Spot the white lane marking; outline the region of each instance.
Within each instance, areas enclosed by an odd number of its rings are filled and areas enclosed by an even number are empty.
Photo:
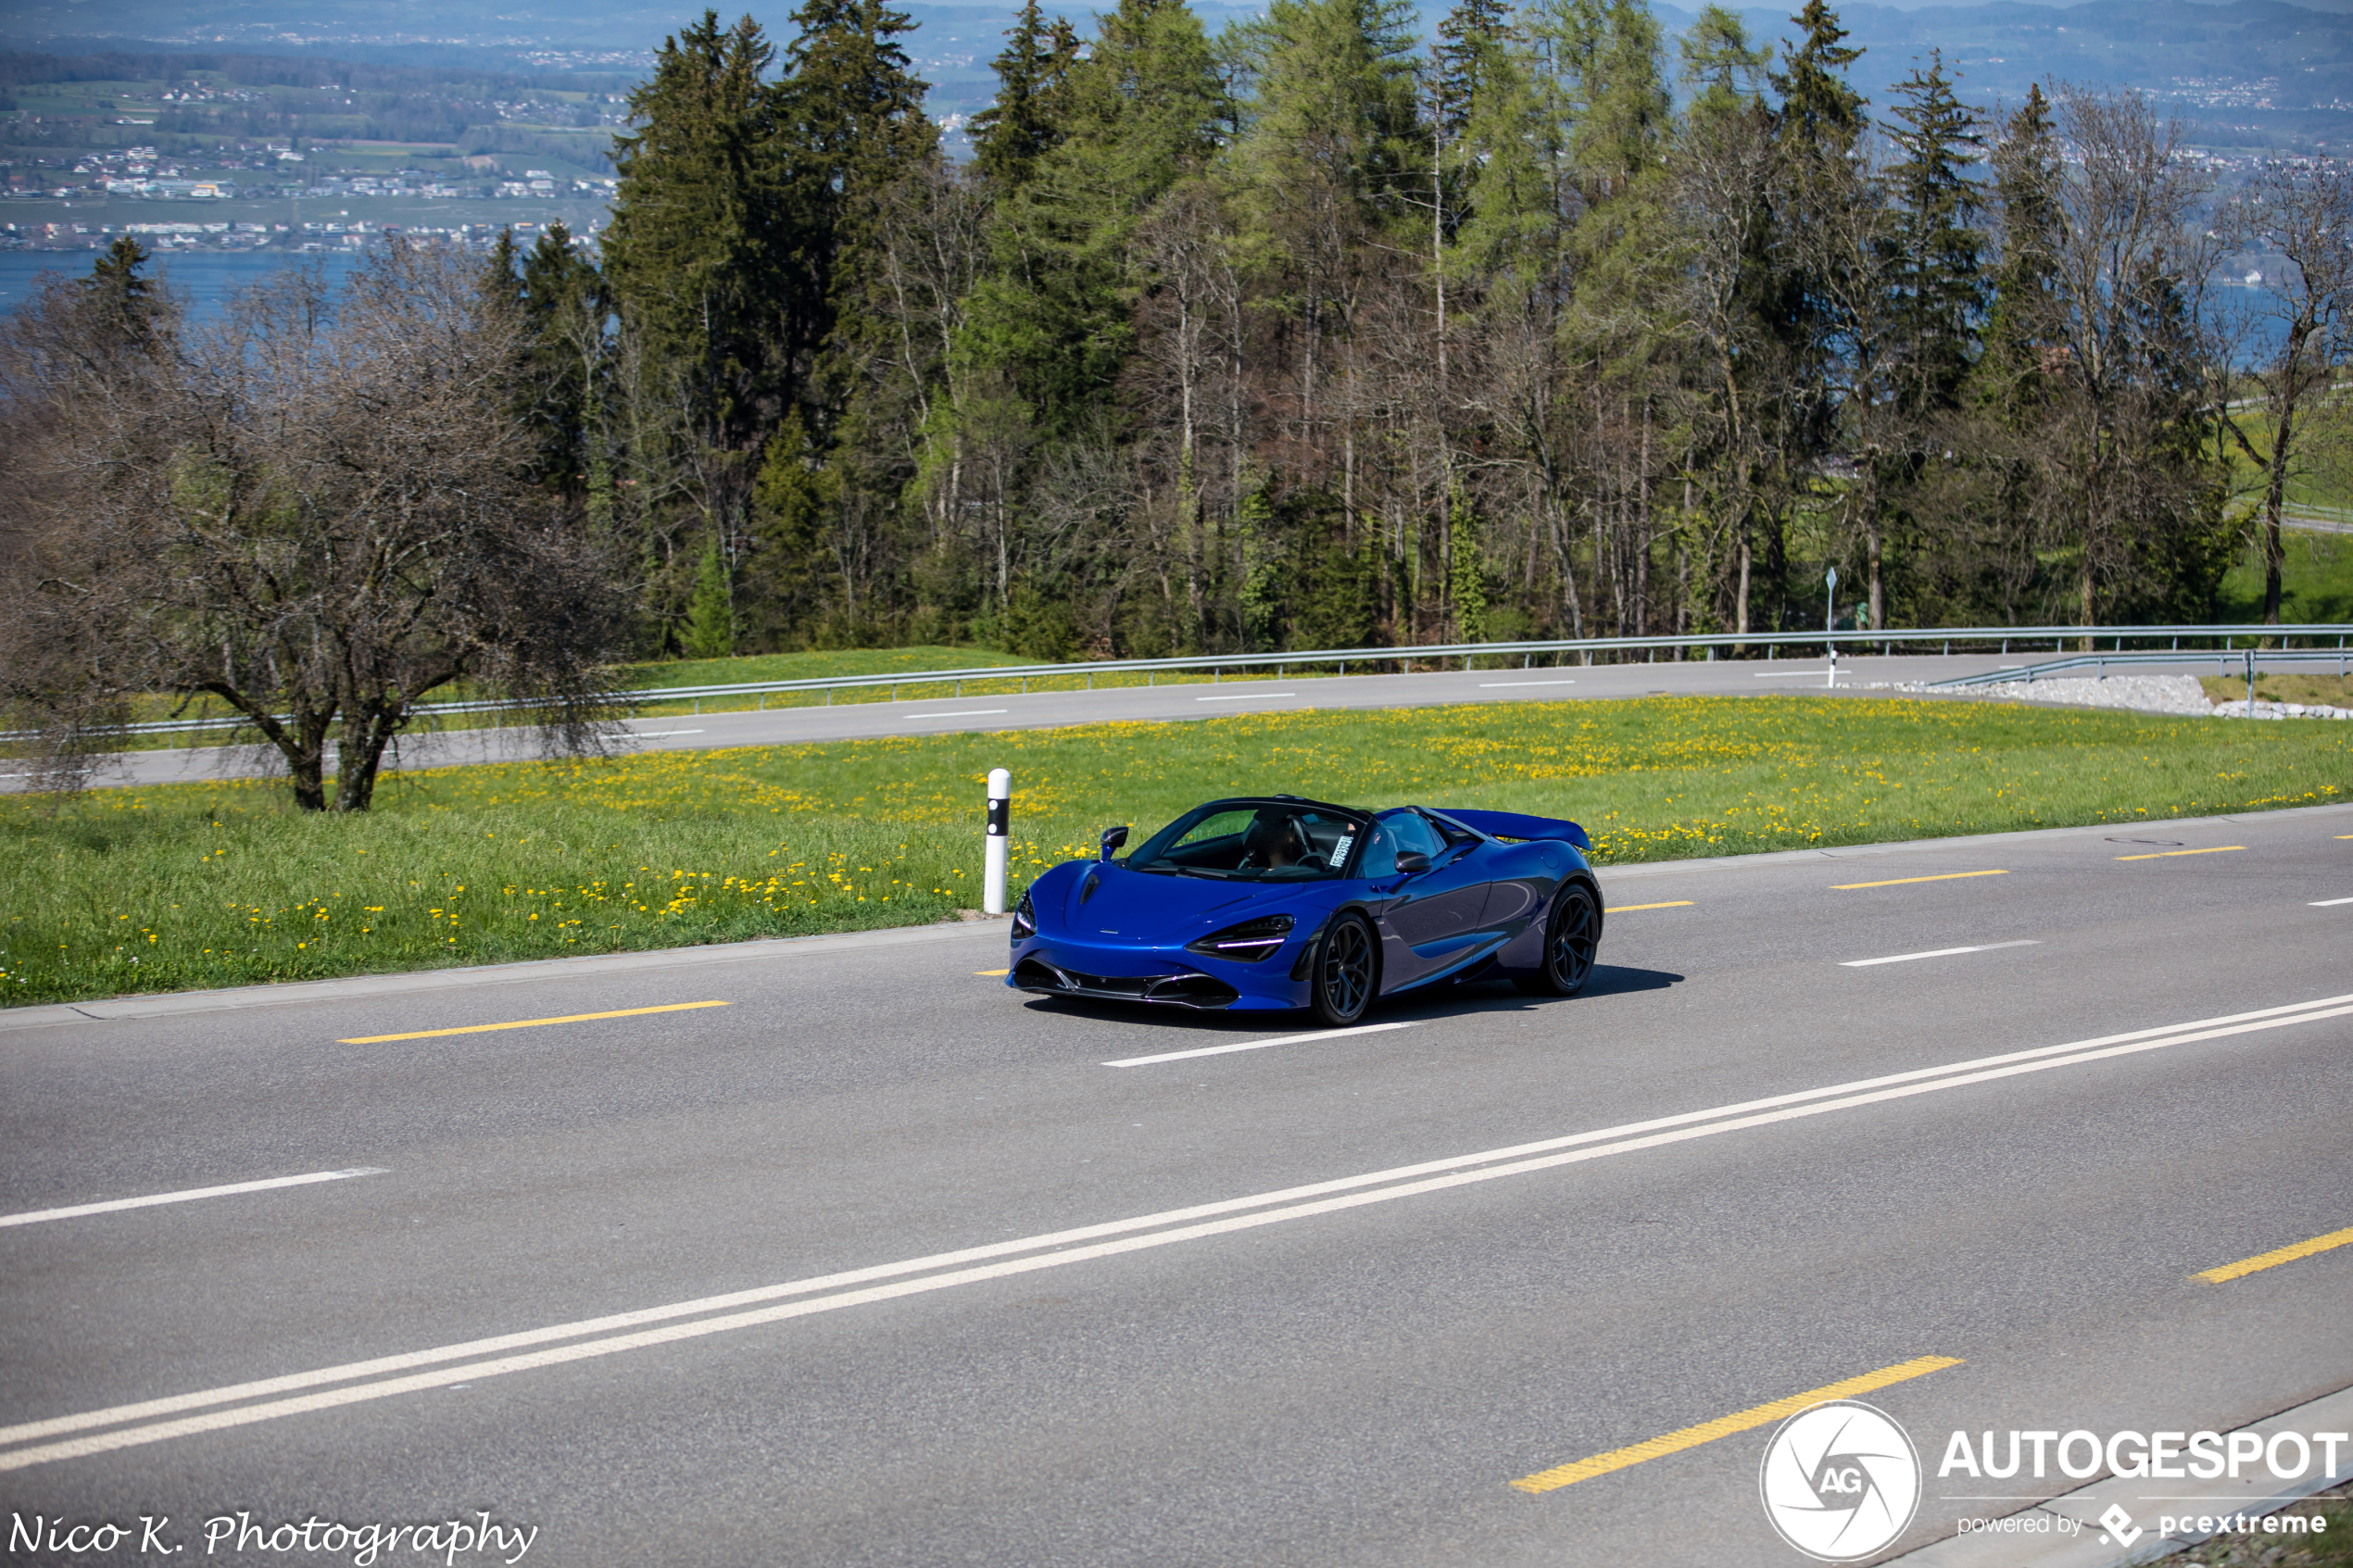
[[[1008,709],[1000,708],[989,709],[960,710],[903,715],[905,719],[913,720],[942,719],[961,717],[993,715],[1006,713]]]
[[[1868,967],[1928,959],[2009,948],[2040,944],[2037,940],[2027,939],[1998,943],[1924,951],[1858,960],[1843,960],[1841,967]]]
[[[629,732],[638,738],[656,738],[673,736],[700,734],[707,731],[698,728],[648,732],[635,731]]]
[[[630,1312],[0,1428],[0,1444],[9,1444],[511,1349],[818,1291],[840,1291],[818,1298],[428,1374],[0,1453],[0,1472],[344,1404],[536,1366],[549,1365],[1144,1248],[1818,1114],[2060,1067],[2353,1014],[2353,994],[2024,1050],[1851,1082],[1398,1168]],[[860,1291],[840,1287],[1047,1248],[1067,1249]],[[1070,1245],[1140,1231],[1151,1233],[1086,1248]],[[1183,1223],[1252,1209],[1265,1210],[1205,1224]]]
[[[386,1173],[383,1168],[352,1168],[233,1184],[6,1215],[0,1215],[0,1227],[16,1226],[122,1210]]]
[[[1827,672],[1819,671],[1794,671],[1758,673],[1754,678],[1761,679],[1808,679]]]
[[[1104,1067],[1122,1068],[1246,1051],[1296,1044],[1310,1044],[1331,1039],[1414,1027],[1429,1020],[1409,1020],[1332,1029],[1267,1039],[1149,1055],[1102,1062]]]
[[[1491,683],[1479,683],[1479,689],[1485,689],[1501,687],[1542,686],[1577,684],[1575,679],[1559,679],[1555,680],[1536,680]]]
[[[2353,904],[2353,897],[2346,897],[2327,900],[2314,901],[2309,907],[2334,907]]]
[[[1257,697],[1275,698],[1293,697],[1296,694],[1292,692],[1252,692],[1221,696],[1201,696],[1194,700],[1201,702],[1212,702],[1247,700]]]

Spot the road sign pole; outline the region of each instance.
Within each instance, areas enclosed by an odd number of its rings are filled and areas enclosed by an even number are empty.
[[[1837,651],[1835,642],[1831,640],[1835,630],[1834,594],[1838,574],[1833,565],[1826,573],[1826,647],[1828,655],[1828,671],[1826,686],[1835,689]]]
[[[998,767],[988,774],[983,910],[991,915],[1007,913],[1007,876],[1010,781],[1010,771]]]

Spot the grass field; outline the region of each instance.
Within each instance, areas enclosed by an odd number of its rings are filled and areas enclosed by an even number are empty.
[[[922,646],[886,649],[818,650],[707,659],[652,662],[623,667],[623,684],[630,688],[664,688],[1026,665],[1037,661],[966,644],[959,646]]]
[[[2317,623],[2353,621],[2353,535],[2284,529],[2282,620],[2292,622]],[[2254,622],[2262,620],[2264,576],[2261,559],[2251,546],[2225,575],[2220,593],[2221,621],[2227,623]]]
[[[388,778],[374,813],[350,819],[295,814],[281,785],[259,781],[99,790],[64,803],[0,797],[0,884],[9,888],[0,984],[11,1004],[925,922],[978,904],[980,795],[991,765],[1013,771],[1016,883],[1088,848],[1111,822],[1152,829],[1202,798],[1277,790],[1364,805],[1481,806],[1570,816],[1588,825],[1602,863],[2304,805],[2353,795],[2353,725],[2251,724],[1974,703],[1779,697],[1504,705],[1250,717],[644,755],[617,762],[454,768]]]

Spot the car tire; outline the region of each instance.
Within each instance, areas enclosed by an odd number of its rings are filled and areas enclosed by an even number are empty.
[[[1371,931],[1360,915],[1349,914],[1337,919],[1319,940],[1309,972],[1311,1008],[1319,1024],[1337,1027],[1353,1024],[1362,1018],[1373,998],[1378,975],[1377,950]]]
[[[1535,974],[1516,977],[1515,983],[1523,993],[1567,997],[1581,990],[1591,977],[1601,930],[1601,909],[1592,889],[1581,881],[1566,881],[1555,897],[1554,909],[1547,922],[1542,965]]]

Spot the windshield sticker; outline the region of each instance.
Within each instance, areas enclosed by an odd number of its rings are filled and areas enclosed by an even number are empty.
[[[1331,861],[1335,866],[1346,859],[1355,835],[1352,832],[1342,835],[1336,844],[1331,856]]]

